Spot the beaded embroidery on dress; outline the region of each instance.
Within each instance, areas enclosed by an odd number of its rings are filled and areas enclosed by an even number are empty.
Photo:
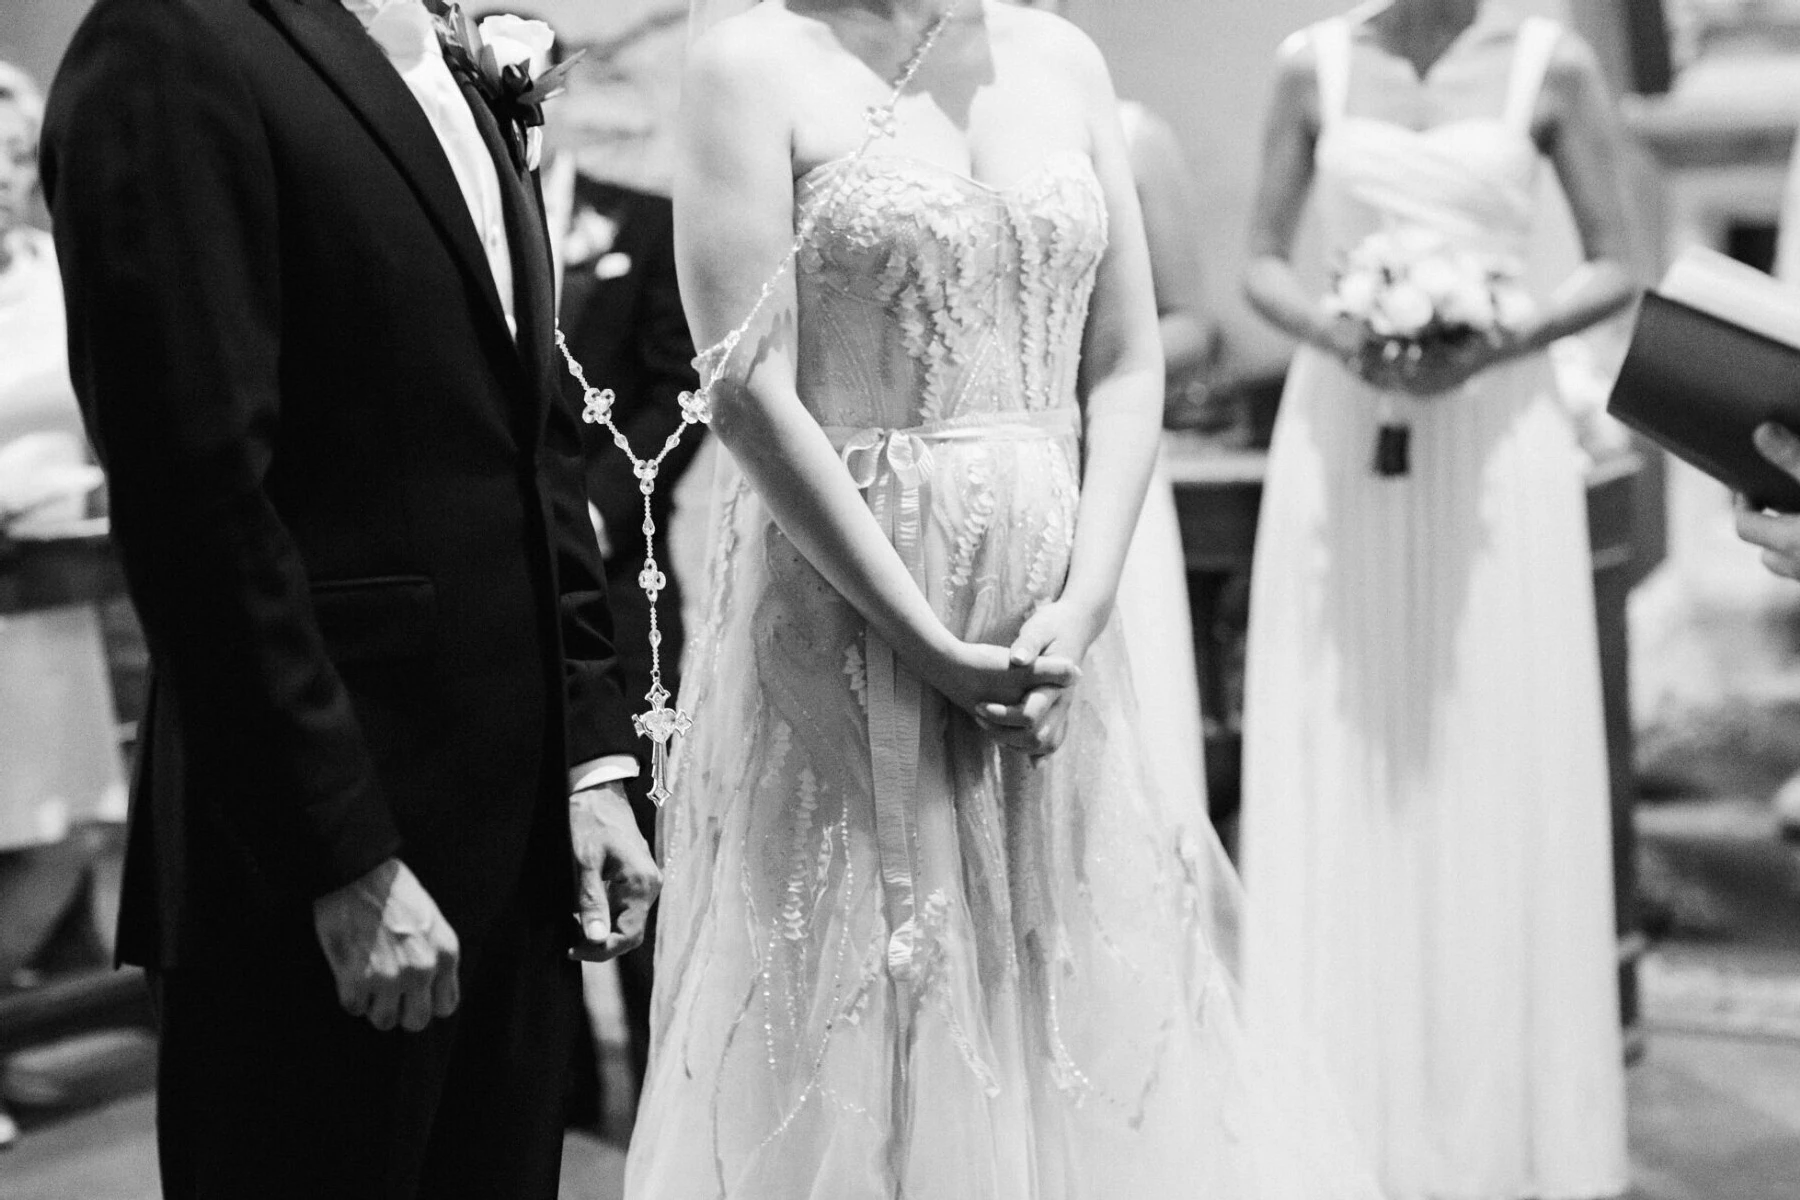
[[[683,699],[696,721],[674,764],[676,800],[664,809],[659,836],[664,873],[651,1070],[630,1152],[626,1193],[633,1198],[1063,1200],[1109,1197],[1318,1200],[1374,1196],[1312,1079],[1254,1047],[1239,1024],[1233,966],[1239,887],[1196,798],[1160,796],[1151,779],[1116,620],[1090,651],[1065,746],[1038,766],[1002,748],[910,674],[774,524],[762,503],[727,460],[718,485],[706,616],[692,644]],[[1055,155],[1009,188],[995,188],[926,162],[874,153],[823,165],[796,183],[797,220],[813,229],[796,262],[799,391],[942,619],[962,638],[1004,644],[1063,583],[1074,532],[1081,462],[1077,375],[1089,296],[1108,241],[1105,198],[1084,154]]]

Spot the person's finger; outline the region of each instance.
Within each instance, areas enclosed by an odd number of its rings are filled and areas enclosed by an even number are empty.
[[[400,1026],[408,1032],[421,1032],[428,1026],[434,1015],[434,1003],[431,977],[423,977],[412,982],[402,991],[399,1009]]]
[[[1071,686],[1081,678],[1080,667],[1072,660],[1059,655],[1043,655],[1036,658],[1029,666],[1029,684],[1033,687],[1045,686],[1064,687]]]
[[[1028,667],[1046,651],[1054,638],[1054,623],[1046,614],[1048,610],[1041,609],[1027,619],[1010,647],[1009,653],[1012,665],[1019,668]]]
[[[1032,727],[1040,727],[1050,714],[1056,703],[1061,690],[1038,688],[1029,694],[1022,705],[1023,715]]]
[[[1800,582],[1800,560],[1780,550],[1767,549],[1762,552],[1762,560],[1766,568],[1776,574]]]
[[[577,916],[584,939],[592,944],[602,942],[613,932],[612,919],[605,882],[600,866],[582,865],[579,869]]]
[[[1747,508],[1738,511],[1734,517],[1737,533],[1742,540],[1766,549],[1778,551],[1800,548],[1800,521],[1793,517],[1760,512]]]
[[[346,1013],[359,1019],[365,1017],[369,1012],[373,995],[371,987],[366,983],[359,986],[353,983],[346,985],[345,981],[340,981],[339,988],[340,1003]]]
[[[361,981],[352,967],[333,958],[330,962],[339,1003],[342,1008],[353,1015],[360,1016],[362,1011],[366,1009]]]
[[[1800,437],[1781,424],[1773,422],[1767,422],[1757,428],[1754,434],[1754,442],[1760,453],[1769,461],[1796,479],[1800,481]]]
[[[997,744],[1003,747],[1029,754],[1036,750],[1038,743],[1034,731],[1027,729],[1002,729],[994,732],[990,735]]]
[[[1017,729],[1029,727],[1030,720],[1025,716],[1023,704],[1015,705],[1003,705],[992,703],[986,703],[978,706],[977,717],[989,729]]]
[[[440,1018],[452,1016],[460,1004],[460,941],[447,923],[441,921],[430,931],[438,950],[437,961],[430,988],[431,1003],[434,1014]]]
[[[441,964],[432,981],[431,994],[431,1004],[434,1015],[440,1018],[446,1018],[453,1015],[460,1005],[460,975],[459,964],[454,958]]]
[[[390,1031],[396,1027],[399,1017],[401,993],[399,988],[390,982],[383,982],[374,988],[367,1014],[368,1020],[377,1030]]]
[[[586,940],[571,950],[570,957],[579,961],[604,962],[629,952],[642,944],[647,926],[649,908],[660,888],[660,878],[646,878],[642,871],[632,871],[628,877],[616,878],[613,884],[612,931],[603,938]]]
[[[641,943],[641,933],[636,939],[628,938],[624,934],[613,933],[600,943],[584,944],[571,951],[571,957],[582,962],[604,963],[619,957],[637,948]]]
[[[615,892],[613,899],[614,920],[613,925],[613,936],[636,945],[642,942],[647,927],[650,904],[650,898],[638,888],[620,886]]]

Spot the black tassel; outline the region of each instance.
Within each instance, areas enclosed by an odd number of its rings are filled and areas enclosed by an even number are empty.
[[[1379,428],[1375,454],[1375,467],[1377,474],[1386,477],[1403,477],[1410,473],[1410,427],[1404,424],[1384,423]]]

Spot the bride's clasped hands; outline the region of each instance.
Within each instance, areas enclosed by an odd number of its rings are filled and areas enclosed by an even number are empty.
[[[1034,631],[1031,620],[1011,647],[954,640],[937,661],[920,668],[921,678],[961,709],[970,714],[1003,745],[1037,755],[1050,752],[1061,744],[1067,699],[1081,676],[1079,662],[1098,630],[1096,626],[1079,645],[1050,634],[1060,606],[1052,604],[1039,611],[1045,618]]]
[[[1069,711],[1079,674],[1079,665],[1104,628],[1111,608],[1089,605],[1065,597],[1039,607],[1026,621],[1007,654],[1015,670],[1033,669],[1040,676],[1015,703],[983,703],[974,710],[977,722],[1003,745],[1040,758],[1059,749],[1067,733]],[[1050,678],[1065,662],[1074,667],[1072,677],[1065,680]]]

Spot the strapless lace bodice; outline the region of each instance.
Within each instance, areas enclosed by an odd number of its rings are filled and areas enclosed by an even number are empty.
[[[815,222],[798,270],[800,394],[823,425],[903,427],[1073,406],[1080,347],[1095,272],[1106,246],[1106,208],[1088,157],[1070,151],[1054,155],[1007,188],[996,188],[928,162],[893,155],[831,161],[806,174],[796,186],[799,218]]]

